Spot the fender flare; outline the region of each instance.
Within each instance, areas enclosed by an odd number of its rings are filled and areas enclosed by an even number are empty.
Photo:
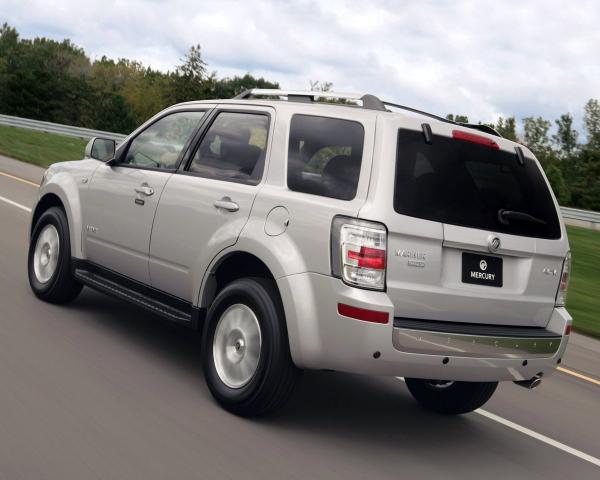
[[[194,296],[200,308],[208,308],[207,299],[212,295],[210,282],[213,275],[224,260],[236,253],[247,253],[259,259],[267,268],[275,280],[288,275],[305,272],[307,268],[300,250],[291,237],[284,234],[276,237],[269,237],[264,233],[262,221],[258,229],[252,220],[245,227],[237,242],[219,252],[214,256],[194,292]],[[258,232],[252,235],[248,232]],[[265,237],[269,239],[268,246]]]
[[[83,258],[82,237],[82,216],[79,192],[75,181],[73,177],[63,172],[57,172],[49,181],[40,188],[40,192],[39,199],[31,215],[32,222],[30,229],[30,234],[33,227],[33,221],[38,215],[39,209],[43,204],[43,200],[49,195],[55,195],[61,202],[66,214],[69,226],[69,232],[71,247],[71,256],[78,258]]]

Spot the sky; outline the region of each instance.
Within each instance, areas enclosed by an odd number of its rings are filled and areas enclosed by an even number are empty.
[[[279,82],[282,88],[307,89],[310,81],[332,81],[335,91],[371,93],[387,100],[444,115],[448,113],[467,114],[471,121],[491,122],[501,116],[541,116],[554,121],[561,113],[571,112],[580,130],[584,104],[590,98],[600,98],[600,3],[596,0],[497,1],[439,0],[392,1],[292,0],[247,1],[213,0],[0,0],[0,22],[7,22],[18,30],[23,37],[43,36],[58,39],[69,38],[93,59],[102,57],[138,59],[145,65],[162,70],[173,70],[190,46],[199,43],[210,70],[222,77],[249,73]]]

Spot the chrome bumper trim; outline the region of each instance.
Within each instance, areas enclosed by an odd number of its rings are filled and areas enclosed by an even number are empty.
[[[546,358],[554,356],[558,350],[562,340],[561,336],[541,338],[469,335],[400,328],[393,328],[393,344],[396,349],[403,352],[464,357],[527,359],[536,358]]]

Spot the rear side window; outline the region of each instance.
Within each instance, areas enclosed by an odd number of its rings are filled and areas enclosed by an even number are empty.
[[[540,170],[534,160],[525,157],[525,164],[520,166],[516,154],[452,138],[434,135],[430,144],[425,143],[422,131],[400,129],[398,138],[394,209],[401,214],[444,223],[524,236],[553,239],[560,238],[560,226],[552,197]]]
[[[344,200],[352,200],[356,194],[360,173],[364,139],[364,127],[358,122],[340,119],[305,115],[293,115],[291,122],[288,157],[288,169],[287,180],[290,190]]]
[[[188,170],[204,177],[254,185],[259,183],[263,173],[269,125],[269,115],[254,113],[220,112],[204,136]]]

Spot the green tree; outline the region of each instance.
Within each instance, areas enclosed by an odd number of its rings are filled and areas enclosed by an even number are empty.
[[[13,64],[16,57],[16,51],[18,47],[19,37],[17,31],[5,22],[0,29],[0,111],[7,113],[10,111],[11,98],[14,93],[9,89],[14,81],[15,73],[15,69]]]
[[[93,123],[94,128],[101,130],[127,134],[134,130],[138,124],[132,114],[131,108],[127,104],[123,96],[113,92],[103,92],[98,95]]]
[[[0,32],[0,111],[7,114],[76,125],[89,124],[93,93],[88,81],[90,70],[90,62],[84,52],[67,40],[60,42],[43,38],[37,38],[33,40],[21,40],[14,29],[5,24]]]
[[[60,42],[43,38],[21,39],[16,29],[4,23],[0,28],[0,113],[126,133],[169,105],[189,100],[232,97],[249,88],[279,88],[278,84],[262,78],[255,78],[249,73],[243,76],[219,79],[215,72],[207,73],[207,65],[203,59],[200,45],[192,46],[182,60],[181,64],[172,72],[162,72],[145,67],[138,61],[126,59],[114,60],[104,57],[91,63],[84,51],[67,40]]]
[[[553,153],[548,135],[551,123],[541,117],[527,117],[523,119],[524,139],[523,139],[526,146],[533,152],[544,167],[550,163],[553,158]]]
[[[600,149],[600,102],[596,99],[590,99],[586,104],[584,110],[584,125],[588,139],[588,146],[594,149]]]
[[[177,67],[175,71],[171,76],[171,98],[170,96],[171,103],[177,103],[208,98],[207,83],[205,81],[207,78],[206,62],[202,59],[201,46],[199,45],[192,46],[182,60],[183,63]]]
[[[557,147],[559,152],[559,158],[564,159],[570,158],[575,153],[577,146],[578,132],[573,127],[573,117],[568,113],[560,116],[559,120],[555,120],[557,127],[557,132],[552,137],[554,143]]]
[[[448,114],[447,116],[446,114],[446,119],[458,123],[469,123],[469,121],[468,116],[459,114]]]
[[[571,194],[560,169],[556,164],[553,163],[547,166],[545,173],[551,185],[555,195],[560,205],[569,205],[571,201]]]
[[[257,78],[248,73],[243,76],[235,76],[231,78],[227,77],[222,79],[217,79],[214,72],[208,80],[213,82],[210,88],[210,94],[212,98],[232,98],[246,90],[255,88],[268,89],[279,89],[279,84],[277,83],[266,80],[263,77]]]
[[[516,121],[514,117],[504,118],[500,116],[494,128],[505,138],[517,142],[518,140],[516,129]]]
[[[578,155],[574,158],[573,164],[569,169],[569,175],[565,180],[570,184],[570,188],[572,195],[572,206],[585,209],[600,211],[600,150],[587,146],[579,151]]]

